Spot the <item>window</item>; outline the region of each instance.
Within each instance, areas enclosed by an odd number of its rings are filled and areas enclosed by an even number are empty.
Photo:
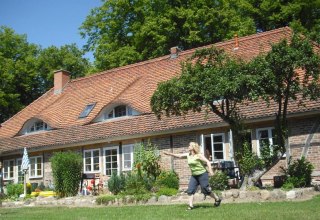
[[[272,127],[268,128],[265,128],[257,129],[257,155],[260,156],[262,151],[264,147],[269,147],[271,151],[272,149],[272,145],[276,144],[275,141],[274,136],[275,138],[275,132],[274,128],[270,128]]]
[[[95,172],[99,172],[100,170],[100,150],[98,149],[94,149],[92,150],[84,150],[84,172],[86,173]]]
[[[24,183],[24,173],[21,169],[22,162],[22,158],[20,158],[16,160],[17,168],[16,173],[17,171],[17,175],[16,175],[18,178],[18,183]]]
[[[42,177],[43,171],[42,156],[36,156],[34,157],[30,157],[29,160],[30,163],[29,168],[29,177],[32,178],[38,178]]]
[[[122,148],[122,170],[125,171],[132,170],[133,160],[133,144],[129,144],[131,145],[123,145]]]
[[[119,148],[117,147],[107,147],[109,148],[104,148],[104,159],[105,175],[111,176],[112,173],[115,172],[118,174],[119,172],[118,166],[119,156]]]
[[[133,110],[129,106],[121,105],[119,106],[118,106],[114,108],[106,114],[105,114],[104,118],[107,119],[115,118],[120,117],[133,115]]]
[[[29,127],[28,132],[29,133],[40,131],[48,130],[48,125],[42,121],[37,121],[35,122]]]
[[[88,104],[79,116],[79,118],[83,118],[87,117],[94,107],[96,103],[91,103],[93,104]]]
[[[207,159],[211,160],[209,161],[220,160],[224,160],[225,158],[225,153],[224,138],[225,140],[224,134],[210,134],[212,135],[207,135],[203,136],[203,143],[204,153]]]
[[[4,160],[3,165],[4,169],[3,167],[3,176],[4,174],[3,179],[6,180],[10,180],[14,178],[14,160]]]

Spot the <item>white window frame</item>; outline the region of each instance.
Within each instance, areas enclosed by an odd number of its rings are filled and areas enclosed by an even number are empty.
[[[260,141],[259,132],[265,130],[269,131],[268,132],[268,140],[270,144],[269,146],[270,150],[272,150],[273,140],[272,134],[272,130],[276,129],[273,127],[264,127],[266,128],[262,128],[256,129],[256,133],[257,145],[257,154],[259,158],[261,156],[260,147]]]
[[[29,165],[29,179],[42,178],[43,176],[44,167],[43,166],[43,156],[32,156],[34,157],[30,157],[29,160],[30,164]],[[41,173],[39,176],[37,173],[38,168],[38,164],[36,162],[35,166],[35,175],[31,175],[32,162],[35,158],[35,161],[37,161],[37,158],[40,158],[41,160]]]
[[[201,146],[201,153],[204,153],[205,149],[205,139],[206,137],[210,137],[211,139],[211,144],[212,160],[209,162],[221,161],[226,160],[226,153],[225,138],[225,134],[223,133],[211,133],[213,134],[201,135]],[[222,147],[223,159],[214,159],[214,141],[214,137],[216,137],[217,136],[222,136]]]
[[[4,160],[3,162],[3,180],[14,180],[15,174],[14,170],[15,166],[15,161],[14,159],[10,159],[8,160]],[[10,162],[13,162],[13,166],[11,167],[10,168]],[[6,179],[4,174],[7,173],[8,175],[8,176]],[[6,161],[9,165],[9,166],[6,167],[5,164],[6,166]],[[9,176],[12,171],[12,175],[14,176],[10,177],[12,176]]]
[[[133,155],[134,145],[132,144],[126,144],[128,145],[123,145],[122,148],[122,171],[128,171],[132,170],[133,164]],[[125,154],[129,154],[130,156],[130,167],[128,168],[125,167]],[[126,149],[124,148],[129,149],[129,153],[124,153],[124,149]]]
[[[85,173],[99,173],[101,169],[100,170],[101,165],[100,160],[100,150],[98,147],[97,149],[93,149],[85,150],[83,152],[83,166],[84,164],[83,171]],[[99,157],[98,155],[99,161],[99,168],[98,170],[94,170],[94,164],[93,153],[94,151],[98,151],[99,153]],[[86,159],[85,154],[88,152],[90,152],[91,156],[90,155],[90,160],[91,170],[90,171],[86,171]]]
[[[117,118],[121,118],[123,117],[135,115],[137,114],[134,110],[134,109],[129,106],[125,105],[119,105],[117,106],[116,106],[110,110],[105,112],[103,118],[104,116],[104,120],[108,120]],[[122,116],[115,117],[115,109],[120,106],[125,106],[126,110],[126,114]],[[112,113],[112,117],[108,117],[110,113]]]
[[[22,162],[22,158],[18,158],[17,160],[16,158],[16,182],[18,183],[23,183],[24,181],[25,176],[24,175],[22,170],[21,169]],[[19,173],[21,173],[22,177],[22,181],[20,182],[19,181]],[[19,164],[20,161],[20,165]],[[20,170],[19,168],[20,167]]]
[[[33,133],[43,131],[49,130],[49,128],[48,124],[42,121],[37,121],[33,122],[29,127],[28,126],[27,133]],[[41,123],[41,127],[40,128],[36,125],[39,123]],[[30,130],[32,129],[33,126],[34,128],[34,130]]]
[[[110,176],[112,175],[107,175],[106,172],[106,150],[111,150],[116,149],[117,151],[117,172],[118,176],[120,173],[120,169],[119,154],[119,146],[113,146],[109,147],[104,147],[103,150],[103,160],[104,166],[103,166],[104,168],[103,175]]]

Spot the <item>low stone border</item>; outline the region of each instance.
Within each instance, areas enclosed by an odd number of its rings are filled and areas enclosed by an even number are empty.
[[[245,191],[241,191],[237,189],[228,190],[222,192],[223,203],[232,203],[255,202],[278,201],[311,199],[315,195],[320,195],[320,192],[314,187],[306,188],[296,189],[289,191],[284,191],[280,189],[275,189],[271,191],[265,190]],[[35,198],[24,201],[16,201],[12,202],[4,201],[2,203],[2,207],[17,207],[48,206],[59,206],[82,207],[91,207],[106,206],[104,205],[96,205],[96,196],[82,196],[70,197],[59,199],[52,197],[39,197],[41,196]],[[189,198],[186,193],[181,193],[180,195],[172,196],[171,197],[167,196],[153,197],[146,201],[141,201],[137,202],[133,201],[122,201],[121,199],[111,202],[111,201],[107,204],[111,206],[131,205],[135,204],[146,205],[161,205],[176,204],[187,203]],[[202,194],[196,193],[194,198],[196,203],[201,203],[205,202],[212,203],[215,201],[211,198],[207,198],[205,201]]]

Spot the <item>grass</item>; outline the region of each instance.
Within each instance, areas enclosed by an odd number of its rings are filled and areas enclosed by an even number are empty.
[[[231,204],[222,204],[219,208],[214,208],[212,204],[205,203],[203,204],[196,204],[195,209],[186,212],[187,205],[181,205],[135,206],[111,207],[106,206],[91,208],[46,207],[34,207],[12,208],[0,208],[0,219],[21,219],[25,220],[32,219],[34,220],[39,219],[43,220],[58,219],[78,220],[101,219],[119,219],[123,220],[128,219],[132,220],[137,219],[141,220],[146,219],[193,219],[213,219],[238,220],[242,219],[251,220],[255,219],[260,220],[270,219],[293,220],[313,220],[320,219],[320,214],[319,210],[320,204],[320,196],[316,196],[311,200],[306,201],[284,202],[247,203]]]

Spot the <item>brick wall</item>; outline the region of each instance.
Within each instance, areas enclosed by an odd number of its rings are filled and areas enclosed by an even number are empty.
[[[317,123],[317,118],[309,118],[305,119],[295,119],[289,121],[289,146],[290,144],[289,154],[286,159],[281,160],[280,162],[265,174],[262,178],[263,183],[268,184],[273,184],[273,176],[284,175],[280,168],[280,166],[286,167],[286,160],[288,160],[290,155],[292,158],[292,160],[300,159],[304,152],[306,152],[305,156],[307,160],[311,162],[314,166],[314,173],[319,173],[320,169],[320,127]],[[315,128],[317,128],[310,142],[310,146],[306,149],[306,144],[311,132]]]

